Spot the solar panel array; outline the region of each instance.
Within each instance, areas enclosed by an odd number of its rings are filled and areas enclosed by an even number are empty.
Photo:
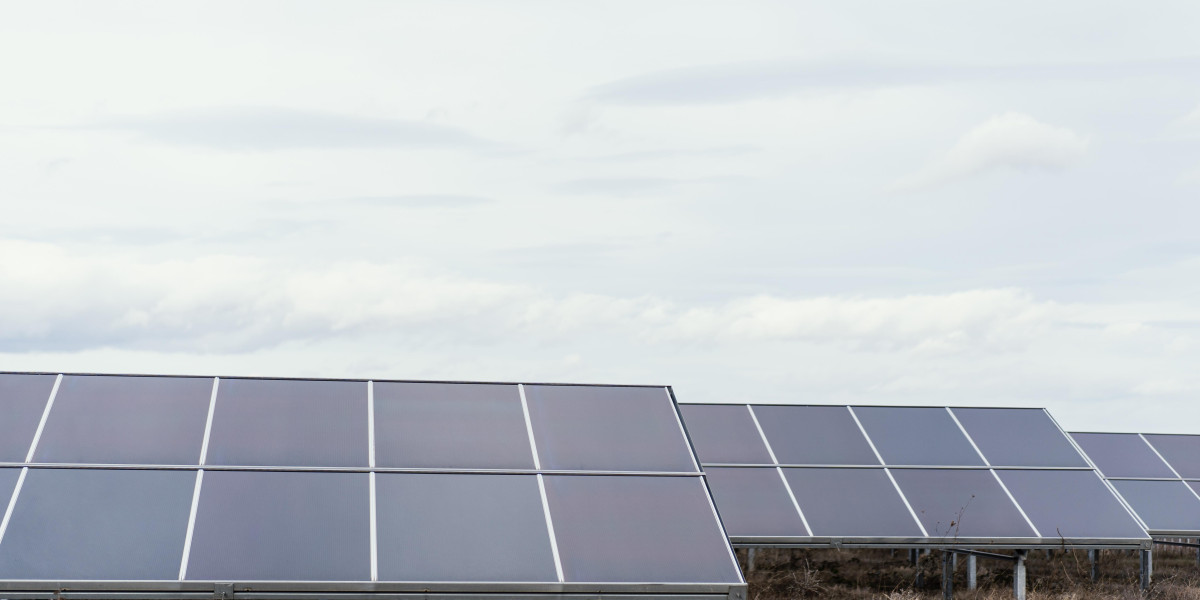
[[[1129,505],[1152,535],[1190,537],[1200,536],[1200,435],[1113,433],[1070,433],[1072,437],[1114,488]]]
[[[667,388],[88,375],[0,374],[0,498],[9,499],[0,528],[0,589],[29,591],[71,589],[136,590],[161,593],[213,589],[215,584],[234,583],[239,591],[381,592],[394,591],[494,592],[681,593],[742,597],[744,583]]]
[[[853,545],[896,547],[937,545],[1029,548],[1041,546],[1144,547],[1150,538],[1052,418],[1042,409],[787,405],[680,404],[680,408],[729,535],[735,545],[794,546]]]

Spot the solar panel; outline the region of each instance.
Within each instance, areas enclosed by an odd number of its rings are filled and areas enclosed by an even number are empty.
[[[1200,537],[1200,489],[1196,485],[1200,480],[1200,436],[1192,435],[1078,432],[1070,434],[1142,522],[1151,535],[1158,537]]]
[[[1145,548],[1151,541],[1141,525],[1046,411],[1039,409],[793,405],[737,405],[685,404],[680,407],[729,535],[735,545],[801,547],[833,546],[1034,548],[1038,547]]]
[[[0,590],[51,596],[63,591],[178,600],[187,594],[273,594],[349,598],[387,594],[527,596],[549,594],[650,598],[665,594],[693,598],[744,599],[745,585],[668,387],[600,386],[88,375],[0,374],[0,493],[9,507],[0,526]]]

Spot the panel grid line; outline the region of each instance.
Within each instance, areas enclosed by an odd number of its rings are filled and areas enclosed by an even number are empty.
[[[1166,460],[1158,450],[1149,441],[1143,434],[1139,433],[1137,435],[1171,471],[1178,479],[1182,480],[1183,478],[1170,462]]]
[[[207,456],[215,410],[216,403],[220,381],[220,377],[213,377],[213,386],[210,398],[210,403],[207,414],[205,428],[202,441],[199,463],[202,466],[206,464]]]
[[[29,469],[28,467],[22,467],[9,502],[6,507],[2,520],[0,520],[0,544],[3,543],[4,537],[16,505],[21,490]]]
[[[692,446],[680,413],[675,400],[669,388],[664,387],[663,390],[667,397],[667,399],[671,406],[672,412],[679,428],[684,444],[688,447],[689,455],[694,467],[697,471],[701,470],[700,464]]]
[[[62,381],[64,376],[60,373],[56,378],[49,397],[36,430],[26,457],[26,463],[32,463],[37,448],[50,414]]]
[[[378,581],[378,533],[377,510],[377,485],[376,480],[377,474],[373,471],[369,473],[369,507],[370,537],[369,541],[370,549],[370,563],[371,581]]]
[[[536,477],[543,506],[546,525],[556,572],[557,579],[561,583],[565,581],[564,574],[552,518],[549,506],[543,475],[538,473]]]
[[[186,577],[194,531],[202,485],[204,470],[200,468],[197,472],[185,537],[178,579],[183,582]]]
[[[802,509],[801,508],[795,495],[781,467],[774,467],[794,507],[802,522],[809,537],[813,537],[813,532]]]
[[[367,417],[368,439],[368,465],[371,470],[369,474],[369,534],[370,564],[371,581],[378,581],[378,532],[377,509],[377,475],[375,471],[376,463],[375,412],[374,381],[370,379],[367,383]]]
[[[857,416],[852,406],[846,406],[847,409],[872,451],[875,455],[880,465],[886,466],[887,464],[882,457],[876,446],[863,425]]]
[[[518,384],[518,389],[524,418],[535,470],[541,471],[541,465],[530,414],[525,390],[523,384]]]

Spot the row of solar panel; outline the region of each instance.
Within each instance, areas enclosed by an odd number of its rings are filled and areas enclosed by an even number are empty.
[[[1200,482],[1187,480],[1200,476],[1200,436],[1126,433],[1071,433],[1073,438],[1143,522],[1147,529],[1157,535],[1184,535],[1200,532]]]
[[[374,466],[386,468],[513,469],[579,470],[698,472],[666,388],[533,385],[522,389],[518,385],[244,379],[65,375],[50,404],[55,375],[0,374],[0,398],[4,398],[5,418],[0,420],[0,463],[274,466],[368,468],[374,451]],[[50,409],[35,450],[28,455],[48,402]],[[212,410],[206,457],[201,458],[211,404]],[[374,418],[374,449],[369,448],[369,419]],[[536,441],[537,459],[531,450],[531,436]]]
[[[701,464],[866,465],[902,466],[906,465],[1049,467],[1090,468],[1087,462],[1043,409],[1012,409],[917,407],[782,405],[679,405]]]
[[[1146,539],[1146,532],[1048,414],[1042,409],[1014,409],[771,405],[684,405],[680,407],[729,535],[738,543],[798,542],[810,538],[936,539],[975,540],[1030,538],[1084,540]]]
[[[741,579],[699,476],[542,475],[248,471],[36,468],[0,468],[0,496],[17,491],[10,517],[0,527],[0,579],[41,580],[357,581],[684,582],[740,583]],[[543,477],[550,527],[541,498],[538,477]]]

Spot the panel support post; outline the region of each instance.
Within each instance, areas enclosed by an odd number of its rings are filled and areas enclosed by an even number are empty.
[[[1026,600],[1026,565],[1025,563],[1028,550],[1016,550],[1014,558],[1015,560],[1013,574],[1013,591],[1015,600]]]
[[[952,560],[953,552],[943,551],[941,565],[941,583],[943,600],[953,600],[953,575]]]
[[[1149,589],[1152,579],[1152,549],[1145,549],[1140,551],[1141,558],[1140,563],[1140,579],[1141,589],[1144,591]]]
[[[1088,557],[1090,564],[1090,578],[1093,583],[1098,582],[1099,578],[1099,549],[1088,550]]]
[[[752,547],[748,549],[747,566],[747,571],[752,571],[755,569],[756,549]]]
[[[973,590],[977,588],[977,579],[976,556],[972,554],[967,556],[967,588]]]
[[[918,549],[910,549],[909,554],[909,561],[913,566],[917,566],[919,561],[919,553]]]

